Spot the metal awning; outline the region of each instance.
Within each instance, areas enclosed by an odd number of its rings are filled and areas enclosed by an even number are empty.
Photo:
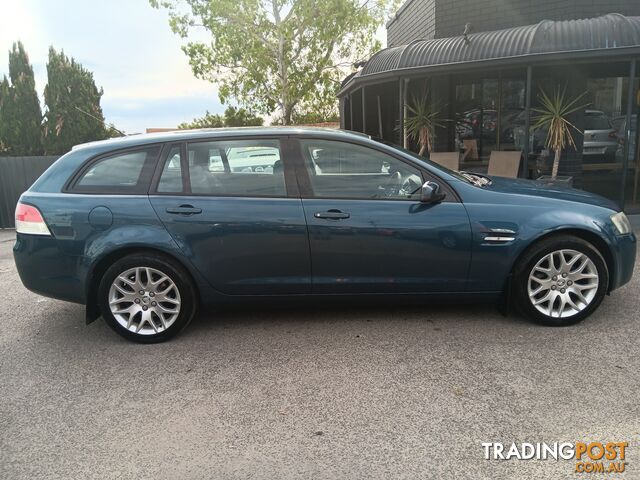
[[[559,21],[544,20],[535,25],[524,26],[495,31],[474,33],[464,36],[415,41],[407,45],[383,49],[372,56],[360,71],[345,81],[339,96],[343,95],[357,85],[382,80],[386,77],[396,77],[440,69],[463,67],[474,68],[505,64],[523,64],[563,57],[572,58],[604,56],[619,56],[640,55],[640,17],[628,17],[614,12],[600,17],[587,19]]]

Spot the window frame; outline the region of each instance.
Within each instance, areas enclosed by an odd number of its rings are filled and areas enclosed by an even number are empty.
[[[81,165],[68,180],[62,189],[62,193],[106,195],[142,195],[147,194],[159,159],[162,154],[164,147],[163,143],[152,143],[111,150],[90,157],[86,160]],[[147,151],[152,152],[154,148],[158,151],[154,154],[148,153],[139,174],[137,183],[134,187],[100,186],[82,186],[78,184],[90,168],[103,161],[109,158],[141,151]]]
[[[299,189],[292,162],[292,152],[289,137],[280,135],[256,135],[248,136],[223,136],[194,139],[167,143],[157,163],[150,189],[148,194],[163,196],[181,196],[213,198],[222,198],[226,197],[235,198],[299,198]],[[280,159],[283,163],[283,170],[285,186],[285,195],[255,195],[221,193],[215,194],[195,193],[191,191],[188,155],[188,144],[239,141],[246,141],[267,140],[279,142]],[[179,144],[181,149],[181,164],[183,187],[182,192],[158,192],[158,185],[170,150]]]
[[[435,181],[440,185],[442,192],[446,194],[442,202],[453,203],[461,203],[460,199],[456,191],[444,180],[436,174],[396,152],[390,152],[385,149],[379,147],[368,143],[359,142],[354,139],[337,139],[324,136],[304,135],[299,135],[291,139],[295,146],[296,152],[295,161],[295,167],[302,199],[330,200],[377,201],[394,201],[420,203],[418,199],[385,197],[374,198],[368,197],[330,197],[318,196],[314,193],[306,163],[306,157],[302,145],[302,140],[308,140],[327,141],[339,144],[348,144],[370,149],[399,161],[419,171],[422,179],[422,183],[429,181]]]

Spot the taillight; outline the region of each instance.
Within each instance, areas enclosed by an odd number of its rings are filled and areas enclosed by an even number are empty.
[[[18,203],[16,207],[15,214],[16,233],[39,235],[45,235],[50,236],[51,234],[39,210],[34,206]]]

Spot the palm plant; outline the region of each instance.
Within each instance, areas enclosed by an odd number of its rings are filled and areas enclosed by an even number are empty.
[[[419,155],[423,155],[428,152],[432,152],[432,147],[435,128],[444,126],[439,120],[440,111],[431,107],[427,94],[423,94],[421,100],[413,95],[411,104],[407,104],[406,108],[409,114],[405,119],[405,127],[408,135],[416,140],[420,146]]]
[[[539,115],[537,115],[531,128],[534,130],[539,129],[547,129],[547,134],[545,144],[546,148],[554,151],[555,155],[552,170],[552,179],[556,179],[558,171],[559,163],[562,151],[568,146],[576,147],[571,130],[572,129],[581,134],[582,133],[574,124],[569,121],[567,117],[575,112],[585,108],[588,105],[583,105],[577,106],[578,102],[585,96],[587,92],[573,98],[569,98],[566,93],[566,84],[563,90],[555,89],[550,97],[542,88],[539,96],[541,107],[531,109]]]

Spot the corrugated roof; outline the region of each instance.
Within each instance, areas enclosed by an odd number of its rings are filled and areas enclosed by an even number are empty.
[[[612,13],[601,17],[578,20],[557,21],[545,20],[535,25],[524,26],[495,31],[474,33],[464,36],[415,41],[407,45],[384,49],[372,56],[355,78],[363,77],[401,69],[518,57],[528,55],[606,49],[635,46],[640,46],[640,17],[627,17],[620,14]]]

